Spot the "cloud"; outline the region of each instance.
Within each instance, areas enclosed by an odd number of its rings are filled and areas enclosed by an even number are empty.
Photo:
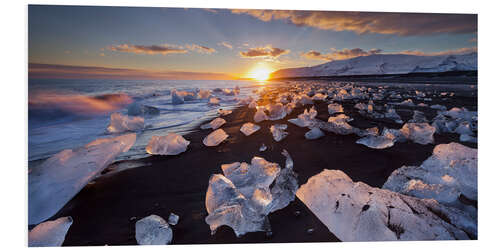
[[[121,68],[103,67],[81,66],[50,64],[29,63],[28,68],[28,74],[29,78],[49,78],[72,79],[134,79],[138,80],[155,79],[186,80],[235,80],[237,77],[222,73],[197,72],[181,71],[159,71]]]
[[[348,49],[344,48],[343,50],[337,50],[333,48],[332,48],[330,53],[323,53],[313,50],[308,51],[310,52],[305,53],[301,53],[301,56],[308,59],[319,60],[324,60],[328,61],[335,60],[340,60],[347,59],[360,56],[364,56],[376,54],[380,53],[383,51],[380,49],[372,49],[368,51],[366,51],[360,48]]]
[[[352,31],[361,34],[369,33],[390,34],[394,34],[402,36],[425,35],[448,33],[472,33],[477,32],[477,15],[473,14],[444,14],[422,13],[395,13],[373,12],[348,12],[326,11],[275,10],[254,10],[234,9],[231,13],[240,14],[246,14],[257,18],[266,22],[273,20],[282,20],[300,26],[307,26],[317,28],[322,30],[345,31]]]
[[[282,55],[288,54],[291,51],[283,49],[274,47],[271,46],[273,45],[268,45],[264,47],[261,47],[251,48],[246,51],[240,51],[239,53],[242,58],[264,58],[275,59]]]
[[[233,48],[233,46],[229,43],[225,42],[221,42],[217,44],[220,46],[222,46],[232,50]]]
[[[195,44],[188,44],[184,46],[191,51],[196,51],[200,53],[211,54],[217,51],[215,49],[204,46],[199,45]]]
[[[131,53],[140,54],[164,54],[162,55],[171,54],[183,54],[189,52],[181,46],[175,45],[166,44],[160,45],[152,45],[148,46],[144,45],[136,45],[122,44],[120,45],[112,45],[108,47],[109,50],[114,51]]]

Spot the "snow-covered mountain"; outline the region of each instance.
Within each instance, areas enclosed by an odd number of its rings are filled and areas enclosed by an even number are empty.
[[[297,77],[328,76],[366,75],[397,74],[403,74],[419,72],[437,72],[477,70],[477,52],[467,54],[457,55],[422,56],[401,54],[377,54],[366,56],[361,56],[344,60],[336,60],[315,66],[309,67],[281,69],[272,73],[272,78]]]

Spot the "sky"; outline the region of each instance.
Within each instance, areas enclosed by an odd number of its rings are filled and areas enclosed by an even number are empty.
[[[448,14],[314,11],[282,10],[253,10],[122,7],[29,5],[28,10],[28,57],[30,78],[104,78],[127,79],[232,79],[253,77],[260,72],[269,72],[284,68],[312,66],[330,61],[383,53],[399,53],[419,55],[463,54],[477,51],[477,14]]]

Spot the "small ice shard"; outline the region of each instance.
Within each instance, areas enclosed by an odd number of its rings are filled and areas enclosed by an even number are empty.
[[[164,219],[159,216],[155,215],[151,215],[140,220],[135,223],[135,236],[136,240],[139,245],[166,245],[172,242],[173,235],[172,230],[169,225]]]
[[[130,116],[137,116],[154,115],[158,115],[160,112],[161,111],[157,108],[150,106],[139,104],[136,102],[134,102],[134,103],[128,106],[127,113]]]
[[[281,154],[286,157],[285,168],[293,169],[293,164],[294,166],[293,160],[287,150],[283,149],[282,153]]]
[[[420,103],[416,106],[423,107],[428,107],[428,104],[422,103]]]
[[[201,99],[208,99],[211,95],[211,91],[209,90],[200,90],[198,93],[198,98]]]
[[[309,104],[313,104],[313,102],[311,98],[308,96],[303,94],[299,96],[295,96],[294,98],[296,103],[301,103],[303,105]]]
[[[218,117],[219,118],[216,118],[210,122],[202,125],[199,127],[202,129],[210,129],[215,130],[219,128],[227,122],[223,119]]]
[[[82,147],[75,149],[66,149],[54,155],[38,166],[31,169],[28,175],[28,224],[31,225],[37,224],[51,217],[57,212],[87,184],[103,171],[115,158],[119,154],[127,151],[134,145],[136,138],[136,134],[132,133],[114,137],[97,139]]]
[[[337,123],[349,122],[353,120],[353,119],[348,116],[347,116],[344,114],[339,114],[339,115],[331,117],[329,117],[328,122]]]
[[[305,109],[303,114],[301,114],[296,118],[287,120],[289,122],[296,125],[300,127],[307,127],[311,125],[312,125],[313,121],[317,114],[317,112],[313,105],[309,110]]]
[[[441,105],[437,104],[433,104],[435,105],[431,105],[430,108],[438,110],[445,111],[447,110],[446,106]]]
[[[293,172],[292,167],[286,167],[281,169],[278,164],[266,161],[264,158],[254,156],[250,164],[243,162],[236,162],[228,164],[224,164],[220,167],[225,175],[217,174],[211,176],[209,182],[209,186],[207,190],[205,203],[208,214],[204,221],[209,225],[213,235],[216,232],[217,228],[223,225],[231,227],[238,238],[248,232],[262,231],[270,232],[271,228],[267,215],[272,212],[285,207],[295,198],[295,193],[298,188],[297,174]],[[291,160],[288,154],[287,159],[287,166]]]
[[[144,128],[144,118],[140,117],[130,117],[126,115],[123,115],[119,113],[113,113],[112,115],[111,113],[110,123],[108,127],[107,126],[107,131],[111,133],[120,133],[128,131],[136,131],[140,130]]]
[[[269,113],[268,119],[271,120],[279,120],[284,118],[287,114],[287,113],[282,103],[276,103],[274,104],[270,104],[266,105],[266,108]]]
[[[257,125],[250,122],[246,122],[248,123],[243,124],[241,128],[240,129],[241,132],[247,136],[251,135],[252,134],[260,129],[260,126]]]
[[[284,131],[287,129],[287,125],[285,124],[275,124],[270,127],[270,130],[272,134],[275,141],[278,142],[284,139],[288,134],[288,132]]]
[[[383,136],[368,135],[357,140],[355,143],[364,145],[370,148],[377,149],[383,149],[391,147],[394,145],[394,140],[389,137]]]
[[[181,153],[186,151],[188,146],[190,142],[182,137],[182,136],[175,133],[170,133],[165,136],[153,136],[146,147],[146,153],[153,155],[177,155]]]
[[[382,136],[386,137],[394,141],[395,142],[404,142],[408,139],[401,133],[401,131],[397,129],[392,129],[384,128],[382,132]]]
[[[214,106],[219,105],[219,99],[215,97],[211,97],[209,100],[208,105],[210,105]]]
[[[425,116],[423,112],[416,110],[414,110],[413,118],[407,122],[412,123],[428,123],[428,121]]]
[[[429,123],[407,123],[403,125],[403,126],[400,130],[403,135],[404,136],[408,139],[411,140],[416,143],[424,145],[434,143],[433,133],[434,134],[436,130],[436,129],[428,124]]]
[[[408,100],[405,100],[400,103],[399,104],[399,105],[406,106],[411,106],[411,107],[415,106],[415,105],[411,99],[406,99]]]
[[[72,217],[62,217],[52,221],[47,221],[39,224],[28,232],[28,247],[52,247],[61,246],[65,239],[66,234],[73,222]]]
[[[403,122],[400,116],[399,116],[394,108],[389,108],[388,110],[387,108],[387,113],[385,113],[385,118],[391,119],[398,123],[402,124]]]
[[[260,152],[263,152],[267,150],[267,146],[264,144],[262,144],[259,149]]]
[[[368,109],[368,105],[364,103],[355,103],[357,104],[353,107],[361,111],[362,110],[366,110]]]
[[[232,113],[232,110],[227,110],[219,109],[218,112],[218,114],[222,116],[226,116]]]
[[[468,134],[461,134],[460,137],[460,141],[462,142],[466,142],[477,143],[477,138],[472,136]]]
[[[326,122],[316,119],[314,119],[309,126],[317,127],[324,131],[332,132],[338,134],[344,135],[356,133],[356,134],[359,133],[359,129],[353,127],[344,120],[342,119],[336,120],[332,122]]]
[[[329,114],[342,113],[344,112],[343,108],[341,104],[333,103],[335,104],[329,104],[328,106],[328,110]]]
[[[421,199],[407,196],[391,191],[371,187],[361,182],[354,182],[341,170],[325,170],[312,177],[298,189],[296,195],[331,232],[342,241],[379,241],[402,240],[424,240],[469,239],[468,234],[464,230],[465,223],[459,223],[455,220],[449,220],[443,218],[457,218],[462,216],[463,220],[471,223],[472,219],[459,211],[445,207],[433,200]]]
[[[174,88],[171,92],[172,105],[173,104],[183,104],[184,102],[184,96],[175,89]]]
[[[258,123],[265,120],[269,120],[269,118],[264,111],[264,108],[262,107],[257,107],[256,106],[257,110],[254,116],[254,120],[257,124]]]
[[[168,224],[173,225],[177,225],[177,224],[179,220],[179,216],[173,213],[170,213],[168,220]]]
[[[317,127],[312,128],[312,129],[305,133],[305,138],[309,140],[312,140],[320,138],[326,135]]]
[[[211,133],[206,137],[203,140],[203,144],[207,146],[217,146],[227,138],[230,136],[222,129],[217,129]]]
[[[321,93],[316,93],[312,98],[312,100],[323,101],[327,98],[327,96]]]

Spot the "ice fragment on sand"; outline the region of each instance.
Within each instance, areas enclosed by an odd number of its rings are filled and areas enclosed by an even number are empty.
[[[203,144],[207,146],[216,146],[218,145],[226,139],[229,135],[222,129],[217,129],[211,133],[206,137],[203,140]]]
[[[221,167],[225,175],[217,174],[211,176],[209,182],[209,186],[207,190],[205,203],[207,211],[210,214],[204,219],[209,225],[213,235],[216,232],[217,228],[223,225],[230,226],[238,237],[249,232],[263,231],[270,232],[271,230],[269,221],[267,215],[272,212],[287,206],[290,202],[294,200],[295,194],[298,187],[297,174],[292,171],[293,163],[287,153],[287,167],[281,169],[278,164],[269,162],[262,158],[258,157],[254,157],[250,164],[243,162],[236,162],[229,164],[223,164]],[[268,188],[273,184],[272,189]]]
[[[244,124],[243,124],[241,128],[240,129],[241,132],[247,136],[251,135],[252,134],[260,129],[260,125],[259,127],[258,125],[248,122]]]
[[[328,110],[329,114],[342,113],[344,112],[342,105],[335,103],[333,104],[329,104],[328,106]]]
[[[309,110],[305,109],[303,114],[301,114],[297,117],[299,118],[290,119],[287,121],[294,124],[300,127],[307,127],[313,124],[315,116],[316,118],[317,113],[313,105]]]
[[[254,116],[254,120],[257,124],[258,123],[265,120],[269,120],[269,118],[265,112],[263,107],[257,107],[256,106],[257,110]]]
[[[356,143],[361,144],[374,149],[382,149],[391,147],[394,145],[394,141],[391,137],[381,136],[372,135],[368,135],[357,140]]]
[[[200,90],[198,93],[198,98],[201,99],[208,99],[211,95],[211,91],[209,90]]]
[[[428,121],[425,116],[423,112],[416,110],[414,110],[413,118],[407,122],[412,123],[427,123]]]
[[[449,222],[443,217],[455,217],[463,215],[458,211],[447,208],[434,201],[410,197],[386,190],[371,187],[361,182],[353,182],[344,172],[337,170],[325,170],[309,179],[306,184],[302,185],[295,195],[311,210],[330,231],[342,241],[377,241],[400,240],[434,240],[457,239],[469,239],[468,235],[453,222]]]
[[[140,220],[135,223],[135,236],[136,240],[139,245],[165,245],[169,244],[172,240],[173,234],[172,230],[169,225],[164,219],[159,216],[155,215],[151,215]]]
[[[268,119],[271,120],[279,120],[284,118],[287,114],[285,107],[280,103],[276,103],[274,104],[270,104],[266,105],[266,109],[269,113]]]
[[[340,114],[336,116],[329,117],[328,122],[337,123],[349,122],[353,120],[353,119],[348,116],[347,116],[344,114]]]
[[[216,118],[210,122],[202,125],[199,127],[202,129],[211,129],[215,130],[219,128],[227,122],[223,119],[218,117],[219,118]]]
[[[434,141],[433,135],[436,130],[435,128],[431,126],[427,123],[407,123],[403,125],[403,126],[400,130],[403,135],[404,136],[408,139],[411,140],[416,143],[424,145],[433,143]]]
[[[62,217],[52,221],[47,221],[39,224],[28,232],[28,247],[50,247],[61,246],[65,239],[66,234],[73,222],[72,217]]]
[[[312,129],[305,133],[305,138],[309,140],[312,140],[320,138],[324,136],[325,134],[317,127],[312,128]]]
[[[430,108],[443,111],[447,110],[446,106],[441,105],[437,104],[433,104],[435,105],[431,105]]]
[[[186,151],[188,146],[190,142],[182,137],[182,136],[175,133],[170,133],[165,136],[153,136],[146,147],[147,153],[154,155],[177,155],[181,153]]]
[[[168,224],[173,225],[177,225],[177,224],[179,220],[179,216],[173,213],[170,213],[168,220]]]
[[[171,92],[172,104],[183,104],[184,102],[184,96],[183,96],[181,91],[180,93],[175,89],[174,88]]]
[[[110,123],[108,127],[107,126],[107,131],[111,133],[120,133],[128,131],[136,131],[140,130],[144,128],[144,118],[140,117],[130,117],[126,115],[123,115],[119,113],[113,113],[112,115],[111,113]]]
[[[208,105],[214,106],[219,105],[219,99],[215,97],[211,97],[209,100]]]
[[[402,124],[403,122],[400,116],[399,116],[394,108],[389,108],[385,114],[384,113],[385,118],[391,119],[398,123]]]
[[[60,209],[89,182],[91,181],[107,167],[120,153],[128,151],[136,141],[136,134],[134,133],[114,137],[97,139],[80,148],[74,149],[67,149],[60,152],[51,157],[39,166],[32,168],[28,175],[28,222],[30,225],[39,223],[51,217]]]
[[[473,135],[473,134],[470,123],[467,121],[462,121],[455,130],[454,132],[463,135]]]
[[[274,140],[278,142],[284,139],[288,134],[288,132],[284,131],[287,129],[287,125],[285,124],[275,124],[270,127],[270,130],[273,136]]]

